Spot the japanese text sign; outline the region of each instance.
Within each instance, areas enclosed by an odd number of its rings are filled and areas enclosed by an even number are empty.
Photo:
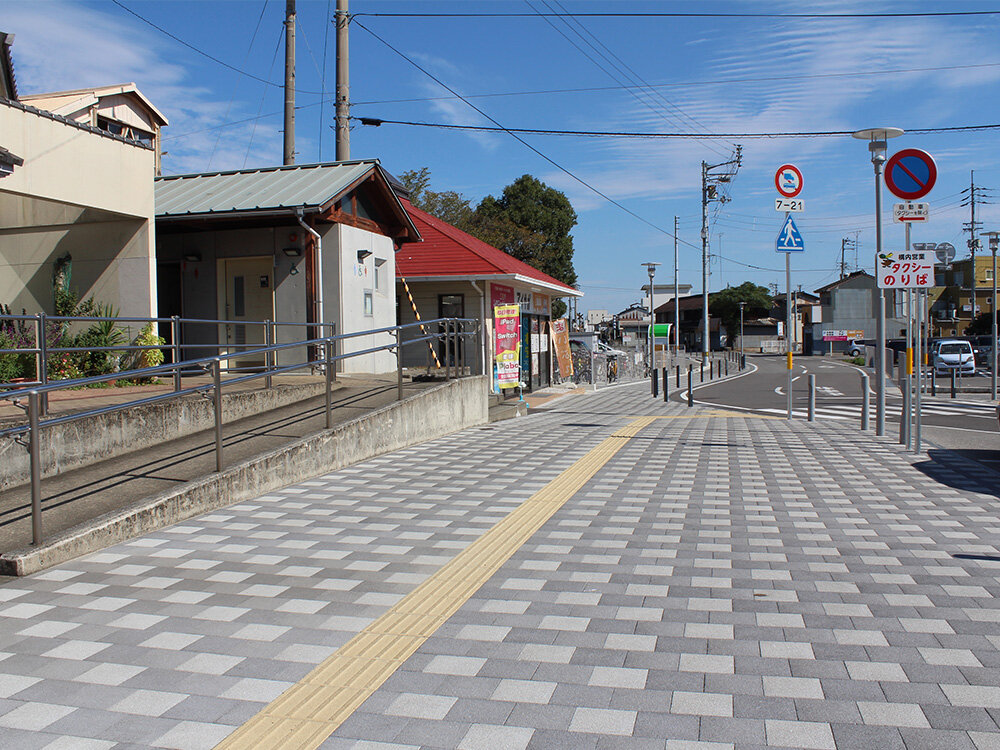
[[[934,286],[934,268],[935,258],[934,253],[923,250],[918,251],[884,252],[876,258],[876,274],[878,287],[886,289],[925,288]]]

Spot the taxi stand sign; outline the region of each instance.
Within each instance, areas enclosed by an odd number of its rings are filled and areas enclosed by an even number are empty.
[[[907,252],[886,252],[876,258],[877,280],[877,288],[888,289],[902,289],[925,288],[933,287],[935,282],[934,273],[935,256],[932,251],[922,250],[915,250]]]

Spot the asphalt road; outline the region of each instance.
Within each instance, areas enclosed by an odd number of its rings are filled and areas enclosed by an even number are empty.
[[[926,450],[943,449],[955,450],[1000,473],[1000,432],[998,428],[996,404],[983,395],[959,395],[958,399],[924,396],[922,412],[922,441]],[[861,404],[861,368],[835,359],[816,357],[796,358],[793,371],[793,418],[806,420],[808,405],[808,374],[816,375],[816,420],[832,419],[852,422],[860,426]],[[739,378],[695,387],[694,398],[700,404],[774,415],[787,415],[786,374],[784,355],[747,357],[749,372]],[[890,383],[886,395],[886,435],[898,437],[902,398],[899,389]],[[871,429],[875,428],[875,398],[873,391],[869,394]],[[674,393],[673,398],[683,401],[684,393]],[[875,388],[874,375],[869,372],[870,386]]]

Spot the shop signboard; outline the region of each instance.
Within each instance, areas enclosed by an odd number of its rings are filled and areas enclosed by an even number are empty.
[[[571,378],[574,374],[573,365],[569,341],[567,323],[566,319],[561,318],[550,321],[550,326],[552,334],[552,339],[558,363],[560,375],[564,380]]]
[[[499,305],[516,304],[515,291],[513,287],[508,286],[495,283],[491,283],[491,306],[495,307]]]
[[[864,338],[864,330],[822,330],[823,341],[846,341]]]
[[[521,328],[520,307],[515,304],[494,306],[494,344],[497,372],[497,381],[500,389],[516,387],[520,381],[520,366]]]

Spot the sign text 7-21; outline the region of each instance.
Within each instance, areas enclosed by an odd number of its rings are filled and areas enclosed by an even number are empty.
[[[804,199],[792,198],[777,198],[775,201],[775,211],[794,212],[800,212],[804,211]]]

